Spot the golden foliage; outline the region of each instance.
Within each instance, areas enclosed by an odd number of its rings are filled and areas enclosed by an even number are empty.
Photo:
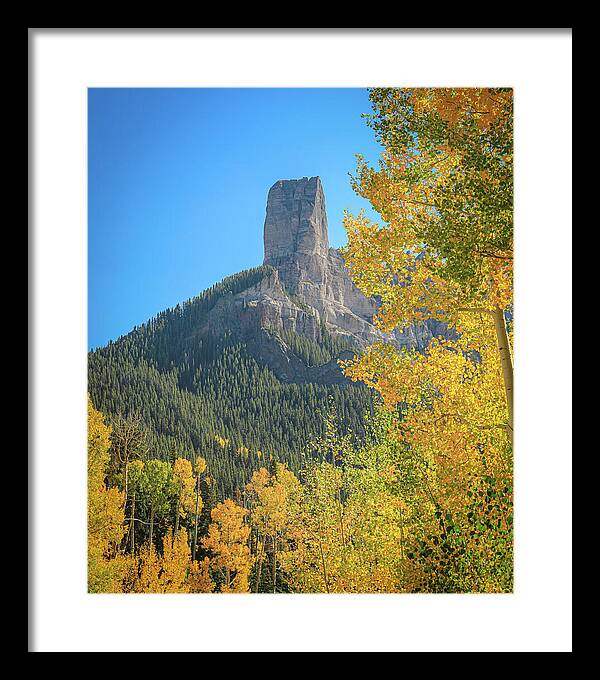
[[[205,557],[202,561],[191,563],[189,573],[187,579],[187,586],[190,593],[210,593],[214,592],[215,585],[210,576],[210,561],[208,557]]]
[[[173,479],[173,484],[177,501],[177,517],[185,517],[187,513],[195,510],[196,498],[195,490],[196,486],[196,478],[193,473],[191,461],[178,457],[174,462],[172,475]],[[176,525],[178,528],[178,520],[176,520]]]
[[[109,461],[110,427],[106,425],[102,414],[94,408],[88,396],[88,592],[119,592],[124,567],[122,561],[115,559],[124,533],[124,494],[117,489],[106,487],[105,477]]]
[[[247,509],[236,505],[232,500],[228,499],[213,508],[207,537],[203,539],[202,544],[204,548],[212,553],[211,566],[220,572],[223,579],[220,592],[248,592],[249,586],[248,577],[254,560],[247,545],[250,529],[243,521],[247,514]]]
[[[206,470],[207,465],[205,459],[201,456],[197,456],[195,462],[194,467],[194,471],[197,476],[202,475]]]
[[[378,296],[383,301],[375,322],[385,333],[433,318],[445,322],[456,331],[457,340],[433,341],[425,354],[395,351],[392,346],[374,345],[362,356],[344,365],[349,377],[363,381],[380,392],[388,409],[406,403],[400,428],[403,439],[410,446],[425,447],[438,462],[463,469],[476,451],[485,449],[487,462],[498,457],[512,437],[512,373],[511,336],[506,331],[506,310],[512,310],[512,91],[499,89],[374,89],[370,95],[376,112],[370,121],[385,149],[378,172],[360,158],[354,186],[384,218],[385,225],[372,224],[364,215],[344,217],[349,241],[345,256],[355,282],[367,296]]]
[[[360,156],[352,187],[362,196],[367,198],[384,220],[384,225],[372,224],[362,214],[357,217],[346,214],[345,223],[348,239],[345,256],[356,283],[367,295],[378,295],[384,301],[378,320],[384,330],[432,316],[457,323],[455,312],[460,307],[507,308],[512,302],[512,93],[507,89],[375,89],[370,93],[375,113],[369,120],[384,148],[379,169],[375,170]]]
[[[220,447],[224,449],[228,446],[229,442],[229,440],[220,436],[221,435],[215,435],[215,440]]]
[[[191,556],[187,533],[185,529],[181,529],[175,536],[171,534],[164,537],[163,542],[163,550],[161,580],[162,588],[161,592],[189,592],[189,585],[187,581],[191,563]]]
[[[174,593],[197,592],[210,592],[202,568],[191,562],[191,556],[186,529],[181,529],[175,536],[171,532],[163,538],[162,546],[163,550],[161,556],[152,543],[147,543],[141,548],[137,557],[129,557],[127,573],[124,578],[124,591],[138,593]]]

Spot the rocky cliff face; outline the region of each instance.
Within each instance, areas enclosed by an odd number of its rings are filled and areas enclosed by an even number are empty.
[[[279,272],[282,283],[290,293],[319,301],[326,297],[326,288],[328,261],[328,229],[324,194],[319,177],[296,180],[280,180],[273,185],[268,194],[264,232],[264,263],[275,267]]]
[[[377,308],[374,301],[365,297],[352,282],[342,256],[338,250],[329,247],[326,209],[324,192],[319,176],[294,180],[281,180],[275,183],[268,194],[264,236],[264,263],[272,266],[278,271],[281,284],[290,293],[312,309],[317,311],[330,333],[346,335],[361,348],[377,340],[392,342],[397,345],[424,346],[433,334],[441,331],[441,326],[431,322],[402,333],[396,332],[393,337],[384,335],[373,326],[372,320]]]
[[[349,278],[341,253],[329,247],[325,199],[322,184],[318,177],[295,180],[280,180],[269,190],[264,233],[265,252],[264,263],[272,266],[278,271],[282,285],[291,294],[298,297],[304,304],[316,311],[328,329],[335,334],[344,334],[361,346],[370,342],[378,336],[371,322],[376,308],[373,302],[364,297]]]
[[[352,282],[340,251],[329,247],[325,196],[319,176],[292,180],[280,180],[273,185],[268,193],[264,231],[264,264],[269,266],[267,274],[258,284],[219,302],[208,316],[206,330],[227,329],[243,336],[253,354],[269,365],[282,380],[302,382],[338,382],[344,380],[335,357],[321,366],[307,366],[293,353],[282,338],[291,333],[321,344],[326,334],[343,342],[349,347],[359,350],[376,341],[391,342],[397,346],[425,346],[431,337],[444,331],[440,324],[429,322],[389,336],[374,327],[372,320],[377,308],[374,301],[365,297]]]

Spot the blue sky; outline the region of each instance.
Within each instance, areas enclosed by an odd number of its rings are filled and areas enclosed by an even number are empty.
[[[120,336],[162,310],[195,295],[226,276],[263,263],[263,229],[267,192],[276,180],[320,175],[325,190],[331,246],[339,246],[346,242],[342,222],[344,208],[356,213],[363,207],[374,218],[368,203],[353,193],[347,173],[355,171],[355,153],[361,153],[374,163],[381,151],[361,114],[371,112],[366,89],[90,89],[88,95],[88,142],[89,293],[88,344],[92,349]]]

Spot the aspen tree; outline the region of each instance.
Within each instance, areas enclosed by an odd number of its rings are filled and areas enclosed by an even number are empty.
[[[131,555],[135,553],[135,524],[138,518],[136,518],[136,499],[138,495],[143,472],[144,463],[140,460],[135,460],[130,462],[129,475],[129,490],[131,497],[129,524],[128,528],[129,532],[129,543]]]
[[[170,499],[172,490],[171,483],[171,470],[168,462],[152,459],[145,463],[140,484],[140,489],[142,500],[149,514],[149,537],[148,544],[152,546],[154,535],[154,524],[157,517],[162,519],[169,511],[170,507]]]
[[[113,467],[121,471],[123,487],[125,494],[125,502],[129,497],[129,468],[131,461],[144,458],[147,453],[147,446],[146,437],[140,416],[136,414],[125,416],[119,414],[112,419],[111,450],[113,461]]]
[[[175,498],[175,510],[174,535],[177,536],[179,529],[180,518],[184,517],[194,508],[195,500],[194,488],[196,485],[196,479],[193,474],[192,465],[189,460],[182,458],[178,458],[173,462],[172,475],[172,482]]]
[[[199,514],[204,506],[200,492],[200,480],[206,469],[206,462],[204,458],[199,455],[196,459],[194,467],[195,477],[195,504],[194,527],[194,536],[192,546],[192,562],[195,562],[196,558],[196,553],[198,541],[198,526]]]
[[[105,481],[109,462],[110,427],[106,425],[102,414],[94,408],[90,398],[88,397],[88,578],[88,592],[115,592],[120,590],[119,584],[121,562],[115,559],[118,555],[118,547],[125,533],[124,522],[124,494],[115,488],[107,488]]]
[[[248,510],[236,505],[232,500],[228,499],[217,505],[211,512],[211,520],[208,535],[202,542],[203,547],[212,553],[211,565],[223,575],[224,581],[220,592],[248,592],[249,588],[248,578],[253,561],[247,542],[251,529],[243,522]]]
[[[512,439],[513,423],[513,361],[507,323],[512,311],[513,222],[512,218],[513,144],[512,91],[500,88],[444,89],[375,89],[370,94],[375,114],[366,117],[384,148],[379,169],[375,170],[360,156],[353,186],[360,195],[368,199],[384,221],[384,225],[372,224],[364,215],[344,217],[349,242],[344,255],[356,285],[368,296],[376,295],[383,301],[375,323],[387,332],[432,318],[444,321],[462,332],[474,322],[490,326],[495,334],[506,409],[505,427]]]

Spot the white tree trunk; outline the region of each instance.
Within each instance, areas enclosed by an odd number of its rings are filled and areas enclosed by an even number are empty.
[[[492,313],[496,334],[498,349],[500,355],[502,371],[509,417],[508,425],[511,442],[513,437],[513,363],[503,310],[496,308]]]

